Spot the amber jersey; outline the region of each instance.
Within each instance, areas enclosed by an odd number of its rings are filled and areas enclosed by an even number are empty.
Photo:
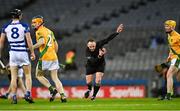
[[[58,59],[57,56],[55,49],[55,38],[53,32],[44,26],[41,26],[41,28],[40,26],[36,32],[36,41],[37,41],[42,38],[44,39],[44,44],[39,47],[40,54],[39,59],[39,60],[48,61],[53,61]]]
[[[178,58],[178,55],[180,55],[180,34],[175,31],[173,31],[169,34],[168,35],[168,40],[170,51],[169,56],[170,54],[170,60],[175,59],[173,58]]]

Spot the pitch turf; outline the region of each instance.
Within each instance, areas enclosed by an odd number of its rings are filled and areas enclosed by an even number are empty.
[[[0,100],[0,111],[6,110],[7,111],[15,111],[19,110],[24,111],[32,111],[36,110],[41,111],[66,111],[64,110],[73,111],[120,111],[118,110],[126,111],[131,110],[141,111],[145,111],[150,110],[148,111],[155,110],[167,111],[171,110],[176,111],[180,110],[180,98],[176,98],[171,101],[163,100],[165,101],[157,101],[157,99],[153,98],[146,98],[142,99],[97,99],[94,101],[92,101],[88,99],[68,99],[68,102],[66,103],[60,103],[58,98],[53,102],[50,103],[47,99],[35,99],[35,103],[33,104],[29,104],[23,100],[19,100],[17,105],[10,104],[10,100]]]

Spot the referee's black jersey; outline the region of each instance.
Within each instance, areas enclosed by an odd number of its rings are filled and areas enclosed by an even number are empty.
[[[105,60],[103,55],[101,58],[98,58],[99,53],[99,49],[104,48],[102,47],[118,35],[120,33],[113,33],[106,38],[106,39],[101,40],[97,42],[96,43],[96,47],[94,51],[92,53],[87,46],[86,51],[86,57],[87,61],[86,59],[87,63],[86,61],[86,67],[89,66],[95,67],[101,65],[105,65]]]

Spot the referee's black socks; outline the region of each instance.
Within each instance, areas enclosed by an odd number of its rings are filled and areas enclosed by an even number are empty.
[[[93,97],[97,97],[96,96],[100,88],[100,84],[98,83],[96,83],[94,87]]]
[[[91,91],[92,89],[92,82],[91,82],[87,84],[88,90]]]

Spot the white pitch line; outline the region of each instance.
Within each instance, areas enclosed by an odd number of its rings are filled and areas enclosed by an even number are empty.
[[[120,110],[60,110],[63,111],[180,111],[178,110],[129,110],[124,109]],[[34,110],[30,109],[32,110],[10,110],[13,111],[61,111],[59,110],[53,110],[49,109],[45,110],[46,109],[40,110]],[[9,110],[0,110],[1,111],[11,111]]]
[[[22,109],[16,110],[10,110],[13,111],[33,111],[31,110],[42,111],[57,111],[61,110],[66,111],[169,111],[169,110],[163,110],[165,109],[158,110],[144,109],[146,110],[142,109],[138,109],[138,110],[137,109],[125,110],[127,109],[123,110],[125,109],[113,110],[108,110],[110,109],[105,110],[101,109],[97,110],[88,110],[87,108],[90,107],[94,106],[99,107],[105,107],[103,108],[112,107],[110,108],[117,107],[121,107],[119,108],[124,107],[139,106],[145,106],[148,104],[103,104],[93,105],[95,104],[90,105],[84,104],[85,105],[80,104],[82,105],[75,104],[77,105],[70,105],[66,104],[68,105],[62,105],[64,106],[58,105],[60,106],[56,105],[48,105],[47,107],[43,105],[39,105],[37,106],[42,106],[43,110],[34,109],[34,106],[28,106],[24,107],[25,109],[21,110]],[[177,104],[169,104],[170,107],[177,106]],[[151,104],[151,106],[156,106],[161,105],[163,104]],[[1,110],[0,108],[0,111],[8,111],[11,109]],[[68,110],[69,109],[64,110],[63,108],[71,108]],[[172,111],[180,111],[180,110],[170,110]],[[79,110],[77,109],[76,109],[77,107],[82,109]],[[57,110],[55,110],[53,109],[57,109],[55,108],[61,108]],[[46,110],[46,108],[50,108],[52,109],[48,109]],[[73,108],[74,108],[74,110],[70,110]],[[87,109],[84,109],[82,108],[86,108]],[[28,109],[25,108],[30,108]],[[164,105],[166,105],[165,103]],[[23,106],[21,107],[23,108]]]
[[[147,104],[108,104],[110,105],[106,104],[102,104],[94,105],[95,104],[89,105],[86,104],[82,105],[83,104],[79,105],[75,104],[77,105],[70,105],[66,104],[68,105],[62,105],[64,106],[58,105],[60,106],[56,105],[48,105],[47,107],[58,108],[58,107],[62,108],[62,107],[66,108],[66,107],[70,108],[71,107],[83,107],[81,108],[86,107],[90,107],[94,106],[103,107],[110,107],[125,106],[147,106]],[[156,106],[161,105],[163,104],[151,104],[151,106]],[[169,104],[169,106],[179,106],[176,104]],[[45,107],[47,106],[42,105],[38,105],[38,106],[42,106],[43,108],[47,108]],[[33,108],[35,107],[27,106],[25,107],[28,108]],[[166,105],[165,103],[164,105]]]

